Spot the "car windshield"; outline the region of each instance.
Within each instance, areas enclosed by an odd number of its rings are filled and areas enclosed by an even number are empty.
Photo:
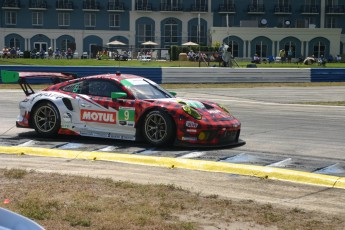
[[[121,83],[130,91],[131,91],[136,99],[153,99],[166,98],[170,98],[175,97],[172,95],[164,89],[155,83],[147,79],[125,79],[127,80],[122,80]]]

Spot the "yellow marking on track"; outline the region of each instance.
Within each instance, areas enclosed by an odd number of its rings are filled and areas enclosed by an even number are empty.
[[[80,159],[106,161],[110,161],[143,165],[171,168],[180,168],[194,170],[235,174],[258,177],[260,178],[271,179],[308,184],[345,189],[345,177],[341,177],[291,170],[265,166],[260,166],[222,162],[217,162],[191,159],[175,158],[148,156],[140,155],[105,152],[94,152],[84,151],[64,150],[28,147],[6,146],[0,146],[0,153],[8,154],[27,155],[36,156],[55,157],[73,159]]]

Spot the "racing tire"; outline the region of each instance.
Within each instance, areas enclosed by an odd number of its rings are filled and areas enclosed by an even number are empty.
[[[35,109],[32,116],[32,123],[34,128],[39,135],[47,137],[57,135],[58,131],[60,128],[61,121],[60,120],[60,116],[58,110],[55,105],[49,102],[41,102]]]
[[[154,110],[154,111],[149,112],[145,117],[143,125],[143,135],[146,141],[151,144],[155,146],[158,146],[169,145],[172,143],[174,136],[175,131],[175,127],[171,117],[166,113],[162,111],[158,110]]]

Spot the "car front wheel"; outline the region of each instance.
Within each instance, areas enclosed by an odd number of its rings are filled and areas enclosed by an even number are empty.
[[[145,117],[143,131],[143,135],[147,142],[153,145],[158,146],[167,145],[171,144],[175,133],[174,128],[173,122],[170,116],[166,113],[162,111],[150,111]]]
[[[33,126],[37,133],[38,133],[43,136],[52,136],[57,134],[60,127],[60,120],[59,113],[57,109],[52,103],[48,102],[43,102],[37,106],[33,113]]]

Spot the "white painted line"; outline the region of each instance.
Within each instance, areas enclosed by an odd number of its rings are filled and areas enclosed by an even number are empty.
[[[288,158],[286,159],[285,159],[281,161],[277,162],[267,165],[267,166],[276,167],[284,167],[289,164],[292,160],[292,158]]]
[[[17,146],[23,147],[27,147],[35,145],[36,142],[33,140],[29,140],[31,141],[28,141]]]
[[[205,152],[200,152],[196,151],[198,152],[193,152],[177,157],[180,158],[187,159],[200,157],[206,154]]]

